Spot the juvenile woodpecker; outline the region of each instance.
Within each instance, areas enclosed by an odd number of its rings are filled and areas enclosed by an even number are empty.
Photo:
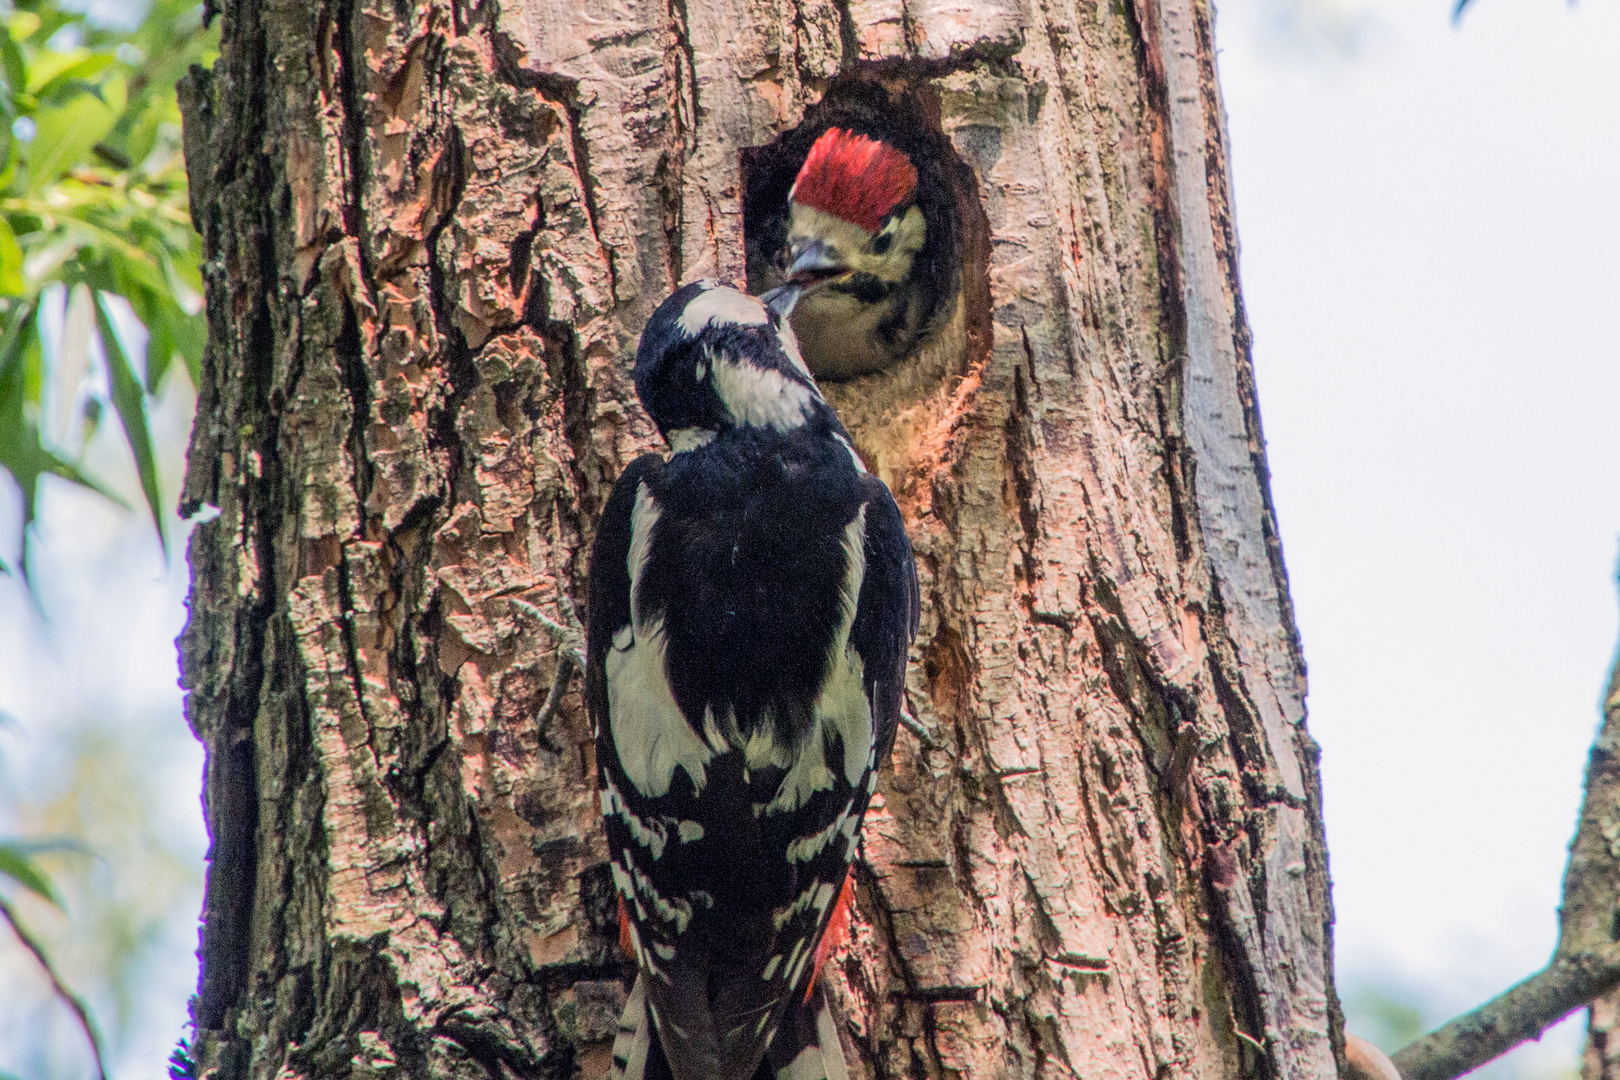
[[[917,167],[907,154],[885,141],[836,126],[826,129],[811,146],[791,188],[784,255],[784,283],[764,296],[774,309],[789,315],[809,366],[818,378],[842,380],[886,369],[917,353],[952,320],[958,302],[959,278],[954,230],[943,211],[943,193],[922,191]]]
[[[622,474],[606,505],[591,552],[586,685],[595,732],[601,802],[624,943],[640,969],[613,1043],[614,1080],[846,1080],[838,1032],[815,979],[851,902],[850,869],[862,820],[900,719],[907,652],[918,621],[918,588],[910,543],[889,489],[866,471],[802,360],[791,327],[758,299],[707,281],[680,288],[658,308],[643,331],[634,366],[637,394],[673,452],[639,457]]]

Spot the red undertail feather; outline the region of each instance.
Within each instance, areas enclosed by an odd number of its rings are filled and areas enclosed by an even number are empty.
[[[823,966],[832,953],[848,939],[851,919],[854,906],[853,871],[847,873],[831,915],[813,956],[812,971],[805,993],[805,1001],[808,1001],[820,975]]]
[[[831,127],[817,139],[797,177],[791,200],[857,224],[869,232],[876,232],[889,212],[914,193],[919,175],[910,158],[887,144],[860,134]]]
[[[630,922],[628,912],[624,901],[621,896],[618,900],[618,910],[619,932],[618,942],[621,952],[627,957],[634,957],[633,946],[630,931]]]

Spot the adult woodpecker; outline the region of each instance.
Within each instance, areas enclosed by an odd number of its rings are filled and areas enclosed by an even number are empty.
[[[907,650],[918,623],[918,591],[911,547],[891,492],[865,469],[802,361],[791,329],[758,299],[701,281],[679,289],[658,308],[643,331],[634,366],[637,393],[673,453],[639,457],[622,474],[606,505],[591,552],[586,687],[595,733],[601,803],[625,943],[640,969],[614,1041],[612,1077],[629,1080],[845,1079],[840,1039],[815,978],[850,902],[850,869],[863,817],[900,719]]]
[[[783,284],[764,295],[769,304],[790,317],[808,365],[818,378],[841,380],[884,370],[918,353],[959,319],[960,270],[955,223],[941,176],[920,173],[912,157],[886,140],[834,125],[818,135],[798,170],[788,197],[788,218],[781,263]]]

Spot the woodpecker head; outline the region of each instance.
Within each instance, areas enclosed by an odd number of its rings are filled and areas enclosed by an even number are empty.
[[[790,313],[801,296],[828,287],[848,291],[884,294],[910,277],[915,258],[928,238],[925,217],[916,202],[918,172],[908,156],[886,143],[833,126],[816,140],[799,172],[790,195],[786,284],[768,296],[773,307]]]
[[[637,351],[634,376],[638,397],[675,452],[693,449],[734,428],[747,427],[788,431],[811,423],[842,431],[803,362],[793,331],[784,317],[757,298],[710,281],[698,281],[680,288],[662,303],[645,326]]]

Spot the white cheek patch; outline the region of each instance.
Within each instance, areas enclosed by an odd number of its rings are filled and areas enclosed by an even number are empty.
[[[711,360],[715,390],[734,422],[745,426],[774,428],[779,431],[788,431],[803,425],[816,397],[812,389],[773,370],[731,360],[722,356],[713,356]]]
[[[696,337],[706,328],[716,325],[758,326],[770,324],[767,310],[761,301],[730,288],[714,287],[697,295],[684,308],[677,323],[678,328],[688,337]]]

